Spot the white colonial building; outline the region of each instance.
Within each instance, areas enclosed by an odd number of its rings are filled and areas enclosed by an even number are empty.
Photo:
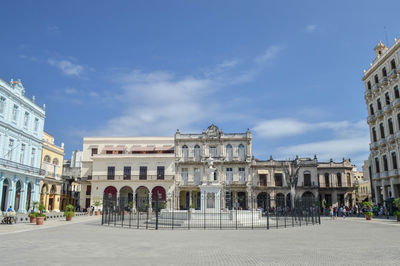
[[[102,202],[104,198],[118,198],[125,201],[138,203],[135,198],[145,199],[147,197],[149,200],[158,196],[161,200],[165,200],[167,196],[171,194],[174,189],[174,178],[175,168],[174,163],[175,159],[174,154],[174,141],[173,137],[84,137],[83,142],[82,165],[81,173],[82,183],[82,193],[80,207],[85,208],[92,206],[96,200]]]
[[[0,205],[1,211],[5,211],[9,207],[18,212],[24,213],[31,209],[33,201],[38,201],[40,180],[44,177],[44,172],[40,168],[41,160],[43,131],[45,116],[44,106],[40,107],[34,102],[34,98],[31,100],[25,96],[25,89],[20,80],[8,83],[0,79],[0,189]]]
[[[178,130],[175,134],[175,170],[177,183],[176,192],[177,200],[179,209],[187,209],[189,208],[200,209],[203,201],[204,203],[207,196],[208,208],[218,208],[218,207],[231,209],[236,203],[239,208],[248,209],[248,200],[251,195],[251,182],[252,178],[251,165],[253,159],[252,154],[252,135],[249,130],[243,133],[226,133],[221,130],[215,125],[211,125],[201,133],[196,133],[192,134],[182,133]]]
[[[365,70],[363,79],[365,86],[365,100],[367,105],[368,113],[367,121],[369,125],[370,133],[370,150],[372,161],[371,163],[373,187],[376,203],[382,203],[391,198],[399,198],[400,186],[399,160],[400,154],[399,150],[400,140],[400,103],[399,80],[400,70],[399,66],[400,58],[400,41],[395,39],[395,43],[388,49],[381,41],[375,48],[375,54],[376,56],[368,70]]]

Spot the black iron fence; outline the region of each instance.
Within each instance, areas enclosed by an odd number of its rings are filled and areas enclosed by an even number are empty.
[[[218,201],[206,197],[200,201],[201,205],[199,209],[178,210],[173,208],[174,204],[174,200],[170,200],[152,199],[148,197],[137,197],[134,199],[122,198],[104,198],[102,212],[102,225],[142,229],[235,229],[266,229],[313,225],[320,224],[320,207],[319,202],[312,199],[295,199],[293,209],[278,200],[268,198],[264,199],[257,198],[248,202],[248,207],[243,208],[231,203],[232,206],[218,206]]]

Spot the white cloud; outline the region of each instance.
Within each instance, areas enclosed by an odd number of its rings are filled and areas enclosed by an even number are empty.
[[[266,50],[263,54],[260,55],[255,57],[255,62],[260,64],[269,62],[275,58],[276,58],[283,48],[280,46],[273,45],[275,46],[271,46],[268,48]]]
[[[65,94],[69,95],[73,95],[78,93],[78,91],[76,89],[72,88],[67,88],[64,90]]]
[[[328,140],[324,141],[312,142],[290,146],[282,146],[276,149],[280,156],[291,156],[295,155],[304,156],[310,156],[317,153],[318,158],[322,160],[327,160],[331,158],[337,160],[343,157],[356,159],[361,161],[368,159],[369,141],[369,136],[358,136],[360,137],[343,138]]]
[[[313,24],[309,25],[307,25],[305,29],[306,31],[310,33],[314,32],[317,28],[317,25]]]
[[[53,58],[49,58],[48,60],[48,64],[57,68],[61,70],[63,74],[70,76],[76,76],[78,77],[86,70],[84,66],[77,64],[70,62],[72,61],[66,60],[57,60]]]
[[[253,128],[258,137],[265,138],[276,138],[299,135],[307,133],[312,131],[323,130],[330,130],[331,134],[333,132],[339,136],[353,136],[358,134],[358,132],[368,132],[366,124],[364,121],[353,122],[347,121],[330,121],[311,123],[298,120],[291,118],[279,118],[281,119],[263,120],[257,123]]]

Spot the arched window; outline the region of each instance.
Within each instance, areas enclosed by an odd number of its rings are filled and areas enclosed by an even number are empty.
[[[199,145],[195,145],[194,148],[194,155],[195,161],[199,162],[200,160],[200,156],[201,158],[200,153],[200,147]]]
[[[387,76],[387,72],[385,67],[383,67],[382,72],[383,77],[386,77]]]
[[[385,134],[384,127],[383,123],[380,123],[379,128],[380,126],[380,132],[382,140],[383,139],[385,138]]]
[[[378,110],[382,110],[382,105],[379,97],[377,100],[377,106]]]
[[[187,160],[188,158],[189,153],[188,148],[186,145],[183,145],[182,148],[182,158],[183,156],[184,160]]]
[[[372,102],[370,105],[370,115],[374,115],[374,110]]]
[[[369,81],[368,80],[367,85],[368,90],[371,90],[371,82]]]
[[[58,176],[57,172],[59,167],[58,165],[59,163],[57,159],[55,157],[53,160],[53,167],[52,165],[53,169],[53,177],[58,177]]]
[[[246,154],[245,153],[245,148],[243,144],[240,144],[238,147],[238,155],[240,160],[244,161],[245,159]]]
[[[303,175],[304,177],[304,186],[311,186],[311,173],[308,171],[304,171]]]
[[[337,175],[337,181],[338,187],[342,187],[342,180],[341,173],[337,173],[336,177]]]
[[[386,105],[390,105],[390,99],[389,92],[386,92],[385,95],[385,101]]]
[[[349,186],[350,188],[351,184],[351,177],[350,173],[347,173],[347,186]]]
[[[330,185],[329,174],[327,173],[324,174],[325,180],[325,187],[330,187]]]
[[[226,146],[226,157],[228,161],[232,160],[233,156],[233,151],[232,146],[233,145],[229,144],[227,145]]]
[[[393,169],[397,169],[397,159],[396,152],[392,152],[391,155],[392,159],[392,163]]]
[[[376,130],[374,126],[372,129],[372,131],[373,141],[376,142],[377,140]]]
[[[50,156],[46,155],[44,158],[44,162],[50,163],[51,161]]]
[[[396,99],[399,98],[400,98],[400,94],[399,91],[398,86],[395,86],[394,89],[394,94]]]
[[[393,125],[392,118],[390,118],[388,119],[389,133],[390,135],[394,134]]]
[[[379,79],[377,73],[374,77],[375,84],[378,84],[379,83]]]

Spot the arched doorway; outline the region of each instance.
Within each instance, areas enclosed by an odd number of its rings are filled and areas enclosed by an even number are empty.
[[[263,210],[268,210],[270,206],[270,201],[269,194],[266,192],[262,192],[257,195],[257,207],[260,208],[265,209]]]
[[[7,205],[8,196],[9,186],[10,183],[9,183],[8,179],[5,179],[3,182],[2,192],[1,205],[1,211],[6,211],[8,206]]]
[[[158,209],[162,209],[166,207],[166,201],[165,203],[166,197],[166,193],[164,188],[160,186],[157,186],[152,189],[152,205],[153,209],[156,209],[156,200],[158,197]]]
[[[21,181],[18,180],[16,184],[16,186],[15,190],[16,188],[14,203],[14,210],[17,212],[19,209],[21,197]]]
[[[109,186],[105,188],[104,193],[104,197],[108,199],[112,198],[116,198],[117,194],[117,189],[113,186]]]
[[[50,191],[48,205],[48,210],[51,211],[54,209],[54,205],[56,190],[56,186],[54,185],[52,185]]]
[[[141,186],[136,189],[136,197],[135,195],[136,201],[136,207],[138,211],[147,211],[149,207],[149,191],[147,187]]]
[[[29,182],[27,187],[26,202],[26,210],[28,211],[30,210],[31,200],[32,186],[30,182]]]
[[[303,206],[309,206],[313,205],[315,198],[313,193],[309,191],[305,191],[307,192],[304,192],[302,196],[302,200]]]
[[[276,207],[282,209],[285,207],[285,195],[281,193],[278,193],[276,196]]]
[[[41,189],[40,196],[40,204],[45,206],[46,208],[46,204],[47,198],[48,188],[47,184],[43,184]]]
[[[120,189],[120,206],[124,208],[128,208],[129,209],[133,207],[132,203],[133,201],[133,192],[132,188],[128,186],[125,186]]]
[[[190,207],[190,192],[188,191],[180,191],[179,196],[179,208],[182,210],[188,210]]]
[[[239,208],[239,209],[244,210],[248,209],[247,208],[247,193],[245,192],[238,192],[237,195],[238,199],[237,200]]]

